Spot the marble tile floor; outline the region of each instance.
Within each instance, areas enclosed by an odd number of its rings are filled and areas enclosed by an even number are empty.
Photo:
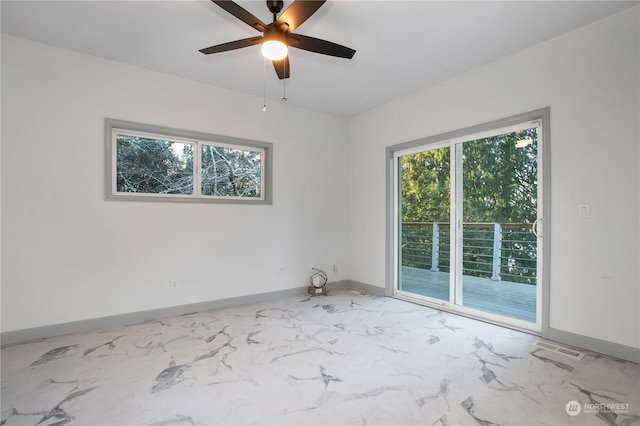
[[[585,425],[640,424],[640,365],[590,353],[580,360],[534,347],[534,336],[390,298],[374,296],[352,290],[337,290],[320,297],[296,297],[191,314],[122,327],[62,336],[1,348],[1,425],[137,425],[160,426],[215,425]]]

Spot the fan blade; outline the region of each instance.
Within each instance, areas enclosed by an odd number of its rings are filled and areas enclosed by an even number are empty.
[[[265,23],[243,8],[234,2],[229,0],[210,0],[214,3],[232,15],[254,28],[259,31],[263,32],[268,27]]]
[[[281,15],[275,22],[274,26],[278,27],[286,23],[288,26],[287,32],[291,33],[292,32],[303,23],[312,15],[324,4],[326,0],[310,1],[312,0],[295,0]]]
[[[248,47],[253,45],[260,44],[263,40],[263,36],[257,36],[251,38],[243,39],[225,43],[201,49],[199,50],[204,54],[210,54],[222,52]]]
[[[291,34],[289,37],[289,45],[296,48],[326,55],[350,59],[353,57],[356,51],[352,49],[332,42],[312,37],[296,34]]]
[[[290,67],[289,60],[288,56],[281,60],[274,60],[272,61],[276,72],[280,80],[281,79],[285,79],[290,77]]]

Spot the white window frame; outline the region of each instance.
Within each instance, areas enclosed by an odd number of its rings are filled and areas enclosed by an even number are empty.
[[[273,143],[243,139],[197,132],[106,118],[105,123],[106,155],[106,198],[114,200],[189,202],[220,203],[251,204],[272,204],[272,161]],[[117,180],[116,161],[117,149],[116,134],[156,139],[185,144],[193,144],[193,194],[166,194],[122,192],[117,191]],[[201,194],[201,148],[204,144],[224,148],[260,152],[260,197],[226,196],[218,196]]]

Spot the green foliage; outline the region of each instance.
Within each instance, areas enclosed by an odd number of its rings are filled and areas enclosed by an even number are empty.
[[[533,222],[536,217],[537,181],[537,129],[529,129],[522,132],[506,134],[463,143],[463,184],[464,222],[488,222],[492,223]],[[450,222],[450,166],[451,156],[449,148],[440,148],[401,157],[402,197],[401,202],[403,222]],[[516,141],[526,137],[531,138],[532,144],[524,148],[515,148]]]
[[[464,222],[521,223],[532,223],[536,220],[537,182],[537,136],[536,129],[529,129],[522,132],[506,134],[468,142],[463,145],[463,188]],[[522,148],[515,147],[517,141],[526,137],[531,138],[532,144]]]
[[[450,148],[443,148],[418,153],[401,157],[401,162],[400,166],[402,175],[401,183],[402,187],[402,218],[404,222],[448,222],[450,215]]]
[[[525,224],[517,227],[511,226],[503,235],[501,255],[501,272],[511,281],[535,284],[536,262],[536,241],[530,230],[537,216],[537,150],[538,144],[537,129],[533,128],[519,132],[506,134],[465,142],[462,146],[462,175],[463,221],[465,225],[463,232],[463,264],[464,274],[482,277],[492,277],[493,235],[493,224]],[[452,150],[448,147],[403,156],[399,159],[401,174],[401,216],[404,223],[402,245],[403,265],[428,269],[449,270],[448,235],[449,235],[451,183],[450,173]],[[435,266],[431,264],[433,231],[431,223],[439,223],[440,240],[438,245],[440,258]],[[516,143],[523,139],[531,139],[531,144],[523,148],[516,147]]]

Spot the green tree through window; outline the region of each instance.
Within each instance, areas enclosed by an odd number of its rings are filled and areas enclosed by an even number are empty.
[[[530,284],[536,284],[536,241],[530,227],[537,218],[538,135],[536,127],[524,130],[465,142],[462,146],[462,186],[464,234],[465,244],[463,269],[465,274],[487,278],[492,276],[492,260],[494,231],[492,224],[500,224],[502,228],[501,270],[510,280]],[[452,148],[446,147],[405,155],[400,158],[401,188],[401,216],[403,224],[402,261],[404,266],[449,271],[450,199],[451,184],[450,171]],[[432,223],[439,224],[439,245],[440,261],[436,266],[431,264],[433,234]],[[516,147],[517,142],[524,139],[530,140],[530,144],[524,147]]]

